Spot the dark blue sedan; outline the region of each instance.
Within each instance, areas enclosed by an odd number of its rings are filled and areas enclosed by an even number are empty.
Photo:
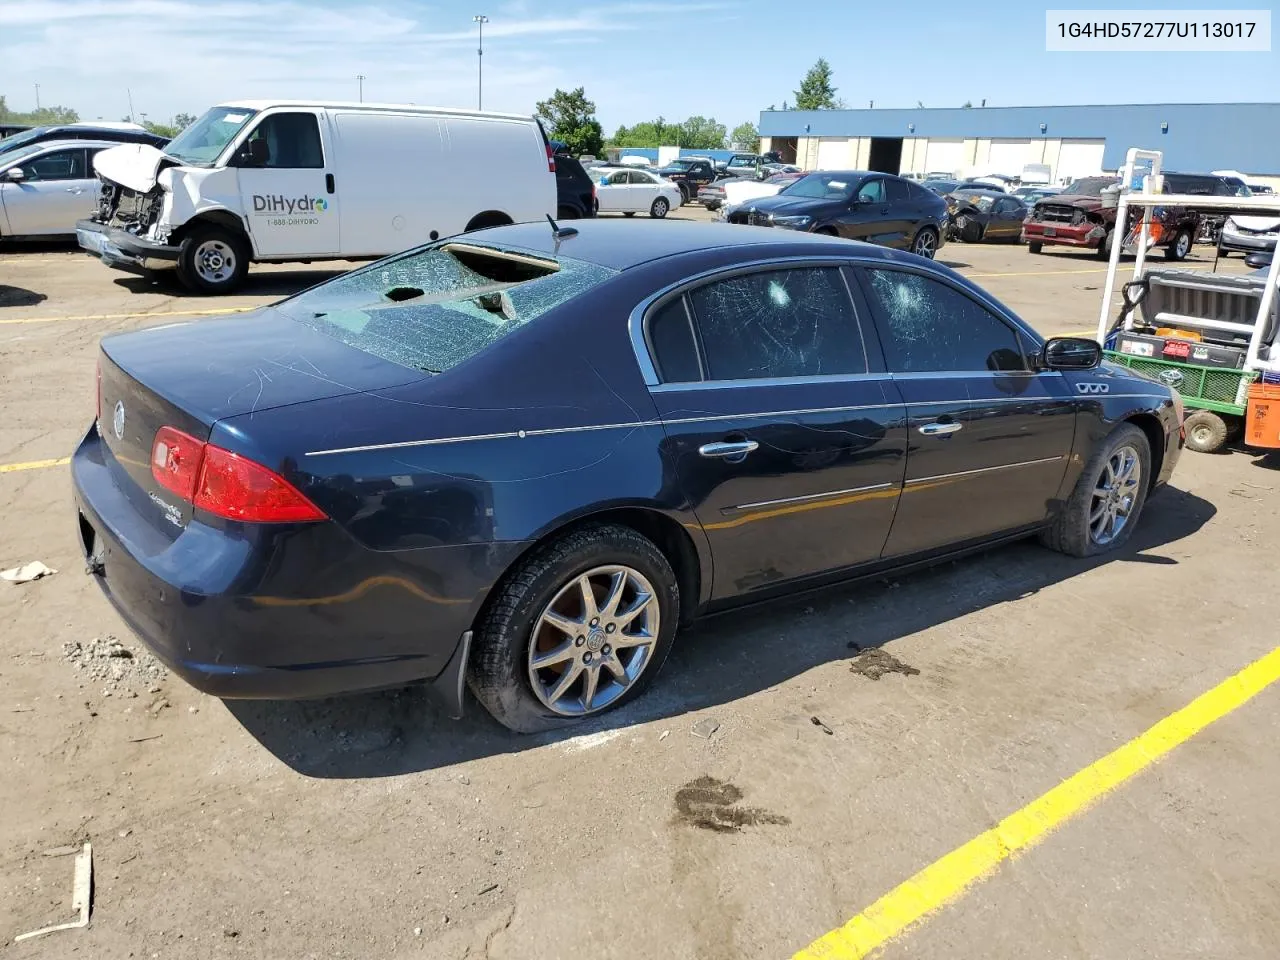
[[[557,235],[548,224],[511,225],[440,241],[359,269],[252,314],[109,336],[101,344],[98,417],[72,458],[76,501],[86,562],[115,608],[162,659],[197,688],[225,698],[303,698],[427,681],[460,716],[465,683],[499,721],[521,732],[542,729],[624,704],[656,676],[680,627],[704,612],[959,553],[1029,533],[1076,557],[1117,549],[1130,537],[1148,494],[1169,478],[1182,447],[1180,400],[1169,388],[1104,363],[1093,340],[1043,339],[999,303],[951,270],[904,252],[803,233],[722,225],[583,221]]]

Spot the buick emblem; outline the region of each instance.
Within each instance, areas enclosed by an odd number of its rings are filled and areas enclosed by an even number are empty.
[[[1162,371],[1158,375],[1158,379],[1164,384],[1174,388],[1180,388],[1185,381],[1185,377],[1182,371],[1170,368]]]
[[[122,401],[117,401],[114,410],[112,425],[117,440],[122,440],[124,435],[125,421],[125,409]]]

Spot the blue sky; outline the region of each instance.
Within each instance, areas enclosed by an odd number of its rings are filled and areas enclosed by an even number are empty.
[[[359,5],[308,0],[14,0],[0,4],[0,91],[13,109],[29,109],[39,82],[41,103],[73,106],[86,118],[117,119],[128,113],[130,88],[135,110],[159,121],[179,111],[199,113],[217,101],[251,97],[356,98],[356,74],[365,74],[365,100],[474,107],[476,87],[476,28],[471,15],[485,12],[485,107],[525,113],[556,88],[586,87],[607,130],[653,117],[713,116],[730,127],[757,118],[760,108],[792,100],[802,75],[819,55],[832,62],[839,95],[856,107],[950,106],[987,99],[988,106],[1120,102],[1275,100],[1280,94],[1278,54],[1049,54],[1044,51],[1044,8],[1090,8],[1106,4],[1030,3],[1020,0],[886,4],[852,0],[621,0],[533,2],[381,0]],[[1144,4],[1130,0],[1126,8],[1210,8],[1209,2]]]

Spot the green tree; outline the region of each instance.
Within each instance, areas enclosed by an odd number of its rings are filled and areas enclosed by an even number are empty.
[[[73,123],[80,119],[78,114],[75,110],[59,106],[44,107],[30,112],[21,112],[10,110],[7,106],[4,96],[0,96],[0,122],[16,124],[25,124],[34,126]]]
[[[727,129],[724,125],[716,122],[714,118],[706,118],[699,116],[692,116],[679,125],[679,138],[677,142],[681,146],[699,150],[722,149],[725,145]]]
[[[549,124],[551,137],[564,142],[570,152],[575,155],[588,154],[598,156],[604,148],[603,128],[595,116],[596,104],[586,98],[584,88],[580,87],[568,92],[557,89],[548,100],[539,102],[536,107],[536,114]]]
[[[177,113],[170,122],[170,125],[180,132],[192,124],[198,119],[195,115],[187,113]]]
[[[835,94],[836,89],[832,84],[832,70],[825,58],[819,58],[803,79],[799,90],[795,91],[796,100],[795,109],[800,110],[818,110],[835,108],[836,102]]]
[[[734,128],[729,137],[732,147],[748,152],[759,152],[759,132],[755,124],[748,121],[741,124]]]
[[[661,116],[654,120],[641,122],[632,127],[620,126],[611,140],[612,145],[620,147],[653,147],[675,144],[680,134],[679,125],[667,123]]]

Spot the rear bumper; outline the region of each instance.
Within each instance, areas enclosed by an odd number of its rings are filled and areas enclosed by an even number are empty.
[[[332,522],[262,528],[252,524],[228,524],[225,530],[193,520],[180,532],[155,529],[125,491],[129,482],[94,430],[90,430],[72,457],[73,488],[86,567],[128,626],[162,662],[196,689],[226,699],[307,699],[399,686],[426,680],[453,716],[460,716],[472,618],[495,576],[495,554],[514,555],[520,544],[481,544],[392,553],[367,550]],[[405,554],[431,553],[430,566],[448,573],[432,577]]]
[[[146,240],[118,228],[108,226],[93,220],[79,220],[76,225],[76,239],[81,248],[96,256],[109,266],[130,272],[147,274],[176,268],[180,251],[178,247]]]
[[[1023,243],[1041,243],[1045,245],[1062,245],[1096,249],[1105,237],[1106,228],[1098,224],[1087,223],[1078,225],[1064,224],[1048,224],[1037,222],[1024,222],[1021,237]]]

